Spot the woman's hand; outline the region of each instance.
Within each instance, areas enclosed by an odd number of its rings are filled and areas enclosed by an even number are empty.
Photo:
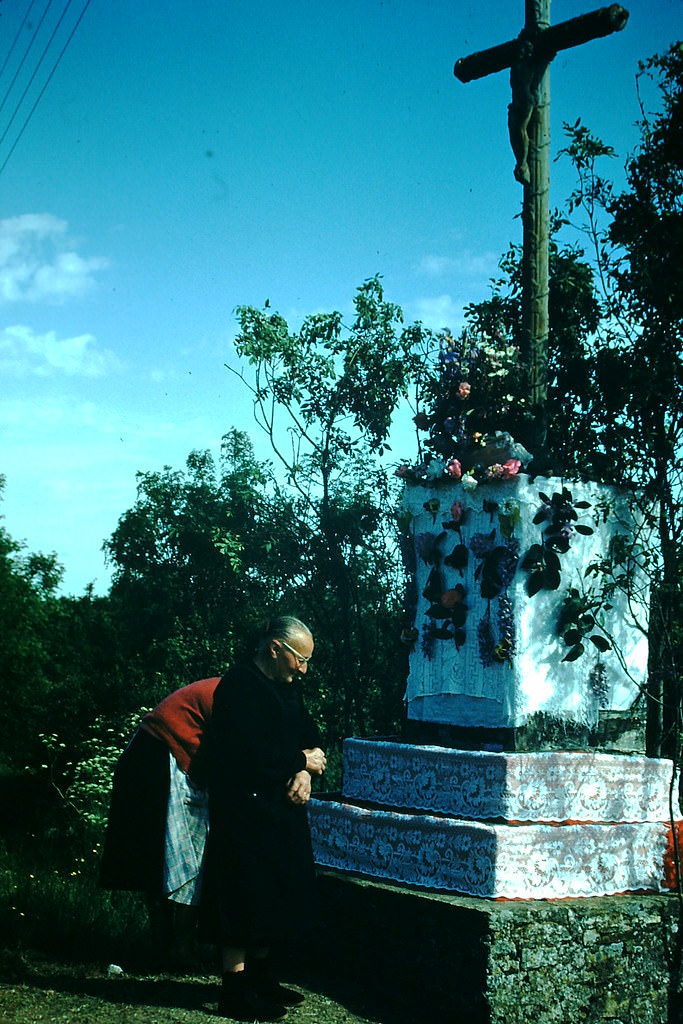
[[[324,752],[319,748],[308,748],[303,751],[306,758],[306,771],[311,774],[322,775],[326,767],[326,758]]]
[[[311,776],[308,770],[305,769],[298,772],[290,781],[288,785],[287,794],[290,801],[298,806],[304,804],[310,799],[311,793]]]

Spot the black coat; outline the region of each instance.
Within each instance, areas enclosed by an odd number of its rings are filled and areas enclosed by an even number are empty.
[[[269,680],[253,663],[234,666],[221,680],[215,692],[211,725],[212,767],[210,785],[210,829],[207,870],[203,900],[209,919],[213,918],[214,936],[222,943],[239,947],[269,946],[311,925],[315,909],[313,858],[306,807],[292,804],[287,797],[288,781],[305,766],[304,748],[320,746],[319,730],[306,711],[297,685]]]

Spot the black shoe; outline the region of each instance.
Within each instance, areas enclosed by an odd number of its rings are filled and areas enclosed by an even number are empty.
[[[282,1020],[286,1015],[286,1009],[283,1004],[271,1001],[258,994],[249,984],[245,971],[225,973],[222,977],[222,982],[217,1011],[217,1015],[234,1019],[238,1021],[258,1022],[277,1021]]]
[[[273,972],[269,958],[258,958],[252,957],[247,960],[245,972],[248,977],[248,986],[260,996],[268,1001],[291,1007],[301,1005],[306,998],[302,993],[282,985]]]

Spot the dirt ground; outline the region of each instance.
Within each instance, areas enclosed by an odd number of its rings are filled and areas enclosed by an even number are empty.
[[[0,1024],[209,1024],[227,1019],[215,1015],[219,981],[216,974],[146,974],[118,973],[116,966],[58,962],[37,954],[0,952]],[[293,1024],[377,1024],[378,1018],[359,1015],[359,999],[320,991],[321,986],[308,987],[285,979],[307,995],[302,1006],[290,1010],[285,1018]]]

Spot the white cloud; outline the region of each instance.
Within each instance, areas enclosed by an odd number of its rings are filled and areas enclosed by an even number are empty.
[[[464,325],[463,309],[471,303],[483,301],[491,296],[491,278],[497,276],[498,257],[490,252],[475,252],[462,248],[453,255],[428,254],[423,256],[415,269],[418,276],[441,280],[441,287],[450,289],[437,295],[419,296],[410,303],[409,314],[436,331],[448,326],[454,334]]]
[[[417,268],[417,273],[421,275],[432,277],[441,277],[448,273],[455,273],[458,267],[458,261],[453,258],[448,256],[426,255],[421,260]]]
[[[97,349],[96,339],[90,333],[59,340],[54,331],[36,335],[29,326],[15,325],[0,330],[0,369],[3,373],[17,377],[34,376],[44,377],[58,375],[93,378],[103,376],[110,370],[118,368],[118,361],[112,352]]]
[[[59,302],[67,298],[82,295],[94,287],[96,272],[108,266],[106,259],[94,257],[86,258],[78,254],[67,234],[68,225],[65,221],[48,214],[27,214],[0,220],[0,304],[22,301],[35,302],[46,300]]]
[[[425,326],[437,331],[448,326],[454,333],[462,322],[462,305],[457,303],[449,294],[443,294],[438,296],[417,298],[413,304],[416,311],[416,319],[420,320]]]
[[[416,268],[416,274],[439,279],[448,276],[461,286],[482,281],[488,284],[489,278],[497,273],[498,257],[492,251],[475,253],[466,249],[459,249],[456,255],[450,255],[428,254],[423,256]]]

